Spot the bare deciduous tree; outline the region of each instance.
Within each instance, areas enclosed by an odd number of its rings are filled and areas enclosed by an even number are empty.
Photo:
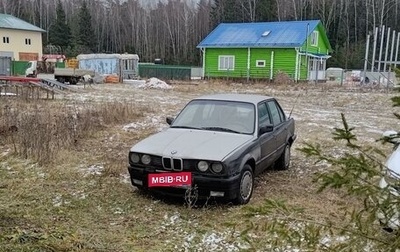
[[[356,67],[363,62],[358,59],[353,59],[347,56],[365,40],[366,36],[374,27],[383,25],[391,26],[393,30],[400,31],[400,25],[398,15],[400,7],[399,0],[357,0],[353,1],[341,0],[193,0],[189,1],[175,0],[162,1],[124,0],[61,0],[69,24],[73,35],[77,37],[78,27],[78,12],[82,2],[86,1],[91,11],[93,34],[88,34],[95,42],[97,52],[105,52],[122,53],[126,52],[139,54],[142,61],[152,61],[156,58],[162,58],[166,63],[181,64],[199,64],[201,56],[196,46],[219,22],[248,22],[320,19],[326,28],[331,42],[335,50],[331,62],[342,67]],[[12,14],[36,25],[49,31],[56,17],[56,0],[0,0],[0,13]],[[48,42],[48,33],[43,42]]]

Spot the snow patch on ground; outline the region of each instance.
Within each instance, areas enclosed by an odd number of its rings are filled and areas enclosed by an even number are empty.
[[[157,131],[162,131],[167,127],[169,126],[165,123],[165,117],[161,116],[155,116],[157,117],[151,116],[147,116],[147,117],[143,119],[143,121],[136,122],[128,124],[124,126],[123,125],[123,130],[126,131],[134,131],[151,128],[157,128]]]
[[[82,191],[76,191],[78,192],[73,192],[72,195],[73,196],[77,198],[78,199],[84,200],[85,199],[88,197],[88,194]]]
[[[98,164],[96,165],[92,165],[88,167],[81,167],[80,169],[84,174],[84,176],[93,175],[101,175],[104,169],[104,166],[102,165],[98,165]]]
[[[119,207],[116,207],[114,210],[114,214],[119,215],[124,213],[123,209]]]
[[[171,214],[166,213],[164,216],[160,226],[163,229],[174,230],[179,236],[175,237],[175,239],[182,239],[182,241],[177,241],[167,240],[166,243],[171,243],[175,244],[175,249],[178,251],[221,251],[234,252],[248,249],[250,248],[240,237],[240,233],[229,228],[222,231],[212,231],[204,233],[196,231],[198,224],[195,220],[191,219],[182,218],[179,212]],[[188,231],[184,229],[189,225],[194,231]],[[152,209],[150,208],[145,211],[152,211]]]
[[[130,175],[126,173],[122,174],[120,174],[120,182],[125,184],[129,184],[131,183],[130,179]]]
[[[54,207],[60,207],[64,204],[70,204],[70,201],[65,200],[63,199],[61,194],[58,194],[53,198],[52,202]]]
[[[238,232],[233,232],[229,229],[222,232],[217,232],[215,231],[206,233],[202,235],[197,240],[198,234],[196,233],[192,233],[188,234],[184,237],[184,241],[181,249],[184,251],[222,251],[233,252],[247,250],[251,248],[249,246],[241,242],[240,233]]]
[[[137,86],[138,88],[147,89],[170,89],[172,88],[170,85],[163,81],[159,79],[152,77],[154,78],[147,79],[145,83],[140,84]]]
[[[9,148],[5,150],[0,153],[0,157],[4,157],[11,153],[11,149]]]
[[[164,223],[163,221],[162,225],[164,228],[170,226],[174,225],[180,222],[181,220],[180,214],[179,213],[175,213],[171,216],[168,216],[168,214],[165,214],[164,217]]]
[[[320,241],[321,244],[327,247],[331,246],[333,244],[342,243],[349,239],[349,237],[347,236],[339,236],[335,237],[325,236]]]

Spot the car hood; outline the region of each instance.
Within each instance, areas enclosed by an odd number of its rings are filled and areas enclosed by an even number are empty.
[[[400,175],[400,146],[398,146],[396,150],[392,153],[387,161],[386,165],[390,171],[391,171],[398,176]]]
[[[172,156],[187,159],[197,159],[221,161],[230,153],[247,142],[253,140],[253,135],[249,135],[212,131],[181,129],[176,129],[170,128],[165,131],[153,135],[139,142],[131,148],[132,152],[146,153],[161,156]]]

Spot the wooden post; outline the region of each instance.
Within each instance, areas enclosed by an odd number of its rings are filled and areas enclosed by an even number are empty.
[[[367,35],[366,47],[365,54],[364,65],[363,78],[362,83],[365,83],[366,78],[366,74],[368,65],[368,55],[370,43],[370,34]]]

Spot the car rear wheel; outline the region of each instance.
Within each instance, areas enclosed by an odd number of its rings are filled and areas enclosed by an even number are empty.
[[[291,153],[290,146],[291,148],[290,144],[286,144],[284,151],[276,162],[274,168],[277,170],[288,170],[290,165],[290,157]]]
[[[254,186],[254,177],[253,172],[250,165],[246,164],[243,168],[240,179],[239,184],[239,186],[237,194],[237,198],[235,199],[235,203],[238,204],[247,204],[249,201],[252,195]]]

